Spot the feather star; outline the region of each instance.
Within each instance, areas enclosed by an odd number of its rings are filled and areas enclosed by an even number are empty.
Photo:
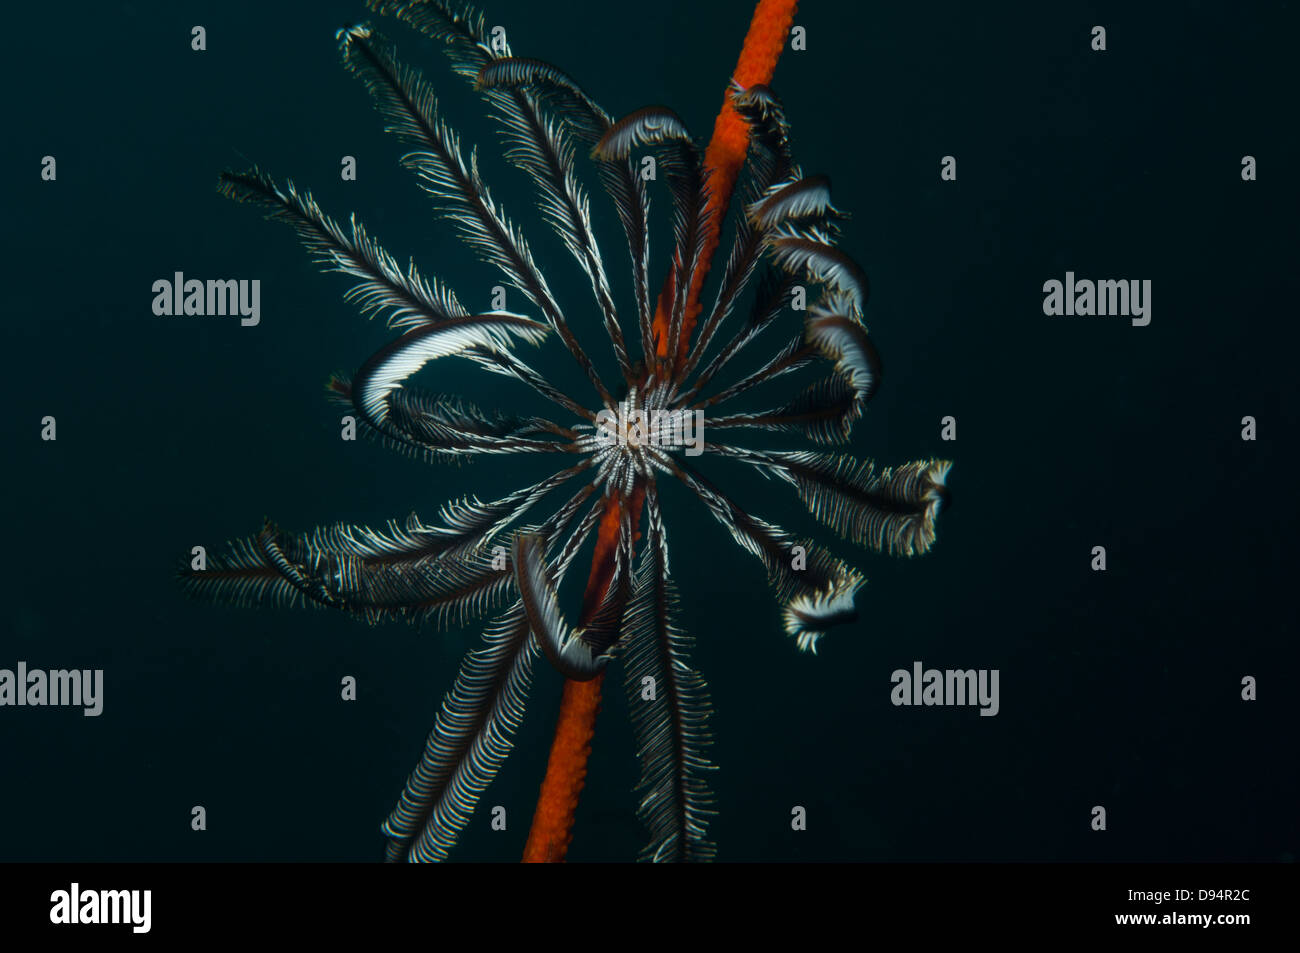
[[[397,262],[354,217],[345,229],[307,194],[258,170],[220,175],[221,192],[291,226],[318,265],[353,279],[345,296],[367,316],[382,315],[399,335],[348,377],[331,377],[328,387],[368,436],[397,451],[436,463],[489,455],[556,454],[570,461],[549,477],[487,502],[471,497],[446,503],[433,525],[414,516],[379,529],[340,523],[293,535],[268,524],[199,570],[183,570],[183,585],[196,596],[243,605],[320,605],[376,622],[397,619],[456,627],[490,612],[480,648],[467,654],[397,807],[383,825],[389,860],[444,860],[513,745],[539,654],[575,685],[598,682],[613,659],[623,667],[641,764],[639,815],[650,832],[643,860],[709,860],[717,850],[708,837],[711,706],[705,681],[687,662],[692,641],[682,629],[658,482],[678,479],[765,570],[794,646],[814,653],[828,628],[852,619],[862,574],[817,544],[750,513],[691,464],[700,452],[734,461],[791,486],[814,518],[853,543],[905,557],[925,552],[935,540],[935,520],[947,497],[948,461],[926,460],[889,468],[819,449],[776,451],[682,437],[702,418],[710,434],[759,430],[824,446],[845,443],[880,381],[881,363],[862,320],[869,284],[860,267],[837,245],[844,216],[833,204],[826,176],[805,174],[794,159],[785,111],[766,83],[731,83],[729,108],[743,134],[728,170],[701,152],[676,113],[652,106],[615,121],[562,71],[541,61],[516,57],[474,11],[443,3],[371,1],[371,6],[443,44],[454,71],[472,83],[503,128],[507,159],[530,178],[541,214],[586,277],[622,380],[622,401],[606,387],[518,229],[501,210],[440,112],[430,82],[398,59],[393,44],[368,24],[338,33],[342,62],[370,91],[389,131],[411,147],[402,161],[461,239],[529,302],[535,317],[500,310],[471,314],[443,282]],[[458,396],[427,392],[406,382],[426,364],[453,356],[524,385],[564,421],[483,410]],[[578,170],[578,151],[587,152],[622,227],[631,266],[632,308],[622,311],[613,298]],[[516,343],[537,345],[554,336],[589,378],[597,401],[583,404],[514,353]],[[672,209],[673,249],[661,296],[651,298],[649,188],[662,175]],[[742,173],[743,195],[714,304],[701,309],[699,295],[736,173]],[[787,342],[770,347],[755,369],[704,396],[738,355],[783,332],[794,292],[820,291]],[[571,625],[556,592],[580,547],[595,534],[596,554],[580,617]],[[821,369],[820,379],[757,410],[717,413],[714,408],[802,369]],[[565,487],[570,495],[543,519],[523,522],[544,498]],[[787,14],[773,26],[753,20],[782,44],[794,3],[763,1]],[[634,319],[640,358],[635,362],[622,328]],[[756,285],[748,317],[733,317],[742,294]]]

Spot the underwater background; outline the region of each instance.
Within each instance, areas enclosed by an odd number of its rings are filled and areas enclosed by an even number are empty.
[[[1297,243],[1295,12],[1291,4],[863,4],[808,1],[798,15],[809,49],[784,54],[775,77],[804,172],[829,174],[847,221],[842,244],[872,278],[866,322],[884,359],[884,381],[847,450],[889,465],[930,456],[951,458],[953,502],[931,553],[909,561],[836,545],[866,576],[857,620],[805,655],[785,635],[761,569],[681,487],[667,487],[663,504],[694,662],[712,687],[718,858],[725,861],[1294,860],[1297,849],[1295,530]],[[4,198],[5,522],[0,668],[104,668],[104,710],[0,708],[0,860],[380,860],[380,824],[395,803],[478,625],[449,630],[365,624],[321,610],[238,610],[186,600],[173,575],[189,549],[255,533],[266,515],[291,532],[341,520],[380,525],[469,493],[492,499],[542,475],[503,457],[434,468],[367,442],[344,443],[323,386],[329,371],[351,372],[392,334],[341,299],[348,280],[318,273],[289,230],[217,195],[216,173],[254,164],[311,191],[337,220],[354,212],[394,255],[446,280],[471,307],[484,307],[497,278],[434,216],[362,87],[340,67],[333,31],[368,15],[358,1],[26,5],[7,12]],[[671,106],[706,141],[753,8],[750,3],[491,2],[486,19],[504,26],[515,53],[555,62],[616,117],[653,102]],[[430,42],[389,21],[401,57],[433,79],[446,117],[479,152],[493,194],[521,225],[578,334],[612,368],[581,274],[537,216],[528,179],[504,163],[486,109]],[[541,661],[517,744],[451,856],[460,861],[518,860],[544,768],[562,680]],[[609,679],[569,860],[631,860],[646,838],[635,816],[636,763],[619,674]],[[1000,711],[892,706],[890,673],[913,665],[1000,670]],[[261,279],[261,321],[153,315],[151,283],[179,271],[188,277]],[[1042,284],[1076,276],[1152,280],[1152,320],[1044,316]],[[751,511],[795,530],[816,528],[789,489],[706,457],[702,467]],[[424,369],[419,382],[506,409],[529,410],[525,390],[447,360]],[[606,262],[627,307],[626,255],[603,193],[591,188]],[[563,350],[553,341],[523,356],[585,396]],[[340,181],[341,156],[357,157],[358,181]],[[957,157],[957,181],[939,181],[942,156]],[[1257,157],[1259,181],[1241,181],[1242,156]],[[38,439],[44,415],[57,417],[57,442]],[[656,288],[666,263],[661,237],[652,247]],[[791,806],[807,807],[807,831],[790,830]],[[40,181],[43,155],[57,157],[57,181]],[[1089,49],[1093,25],[1107,27],[1107,51]],[[1107,831],[1090,830],[1092,806],[1106,806]],[[192,806],[207,808],[207,831],[190,830]],[[339,700],[345,675],[358,679],[357,701]],[[207,51],[190,50],[192,26],[206,27]],[[1240,439],[1242,416],[1257,418],[1258,440]],[[1258,701],[1240,699],[1245,675],[1258,678]],[[1107,571],[1090,570],[1093,546],[1106,546]],[[493,805],[507,808],[507,830],[490,830]],[[941,440],[940,419],[956,417],[957,440]]]

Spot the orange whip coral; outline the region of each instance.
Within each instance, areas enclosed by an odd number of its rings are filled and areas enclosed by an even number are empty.
[[[549,761],[523,857],[524,862],[557,862],[563,860],[572,836],[573,819],[584,782],[604,675],[586,682],[566,681]],[[720,225],[749,147],[750,126],[731,104],[731,90],[726,91],[704,159],[709,190],[706,212],[706,235],[690,291],[680,340],[683,356],[700,309],[699,296],[720,239]],[[789,36],[798,0],[758,0],[733,76],[736,85],[743,88],[771,82],[779,56]],[[630,500],[610,496],[600,527],[584,604],[592,608],[604,597],[616,548],[620,521],[619,506],[628,505],[632,513],[632,526],[640,525],[641,499],[639,491]],[[668,314],[673,296],[673,274],[671,270],[657,303],[654,327],[659,356],[666,356],[668,347]]]

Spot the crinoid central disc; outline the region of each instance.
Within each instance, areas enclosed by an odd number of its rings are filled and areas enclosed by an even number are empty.
[[[703,410],[672,406],[676,390],[653,381],[646,388],[630,388],[627,398],[596,413],[594,425],[583,425],[595,431],[580,440],[581,449],[592,454],[598,468],[598,481],[604,484],[607,490],[630,491],[637,479],[649,477],[654,468],[669,473],[675,468],[670,457],[676,453],[697,457],[703,450]]]

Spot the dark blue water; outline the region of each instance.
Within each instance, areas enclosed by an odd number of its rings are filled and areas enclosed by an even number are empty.
[[[805,3],[808,51],[787,52],[776,75],[804,171],[828,173],[848,221],[843,242],[873,281],[867,322],[886,363],[884,382],[849,449],[887,465],[935,455],[953,459],[954,504],[929,555],[905,561],[837,545],[867,575],[858,622],[826,638],[817,657],[795,652],[757,565],[685,491],[667,487],[664,503],[683,615],[714,700],[721,860],[1292,860],[1296,852],[1295,651],[1296,218],[1293,11],[1281,3],[1230,5],[902,6]],[[476,628],[447,631],[366,625],[322,611],[243,611],[187,601],[172,577],[180,555],[257,531],[265,515],[295,532],[338,520],[379,524],[469,493],[494,499],[542,472],[491,458],[463,468],[431,468],[365,443],[344,444],[322,386],[330,370],[351,371],[392,335],[341,300],[347,280],[319,274],[288,231],[217,195],[216,173],[254,163],[311,189],[336,219],[354,211],[397,257],[449,280],[468,304],[484,308],[496,278],[433,216],[359,84],[340,68],[333,31],[366,15],[358,1],[304,5],[155,3],[35,6],[9,12],[5,165],[6,507],[0,665],[105,670],[104,712],[0,707],[0,860],[378,860],[384,845],[377,826],[394,804]],[[493,2],[488,22],[504,24],[515,52],[560,64],[614,115],[663,102],[706,138],[749,17],[747,2],[665,4],[650,10],[576,0],[564,5]],[[535,214],[528,180],[503,164],[483,107],[430,44],[392,24],[403,55],[435,80],[447,116],[480,150],[495,196],[522,225],[575,327],[608,371],[613,367],[579,274]],[[644,839],[634,813],[635,751],[617,678],[610,682],[570,859],[631,860]],[[542,664],[515,752],[483,801],[507,808],[505,833],[479,810],[454,858],[513,861],[522,848],[558,704],[561,679]],[[153,315],[151,283],[174,274],[260,279],[262,321]],[[890,705],[890,673],[913,665],[1000,670],[1000,712]],[[1043,315],[1042,283],[1065,275],[1152,280],[1152,322]],[[750,510],[805,533],[815,528],[791,493],[726,461],[701,466]],[[446,360],[420,380],[517,411],[541,412],[524,390]],[[587,393],[556,341],[528,357],[573,393]],[[604,229],[605,255],[622,293],[628,285],[617,231]],[[357,157],[358,181],[340,181],[340,156]],[[1241,181],[1241,156],[1257,157],[1259,181]],[[957,157],[957,182],[939,181],[943,155]],[[1088,48],[1093,24],[1108,28],[1106,52]],[[57,417],[57,442],[39,440],[42,416]],[[358,701],[339,700],[344,675],[358,679]],[[807,831],[790,831],[792,806],[808,809]],[[40,181],[43,155],[57,157],[57,181]],[[208,830],[190,831],[192,806],[207,808]],[[1256,442],[1239,439],[1243,415],[1259,421]],[[1240,700],[1242,677],[1258,679],[1258,701]],[[194,24],[207,28],[207,51],[189,49]],[[1090,830],[1092,806],[1107,808],[1107,831]],[[957,418],[957,441],[941,440],[940,419]],[[1107,571],[1088,567],[1096,545],[1107,547]]]

